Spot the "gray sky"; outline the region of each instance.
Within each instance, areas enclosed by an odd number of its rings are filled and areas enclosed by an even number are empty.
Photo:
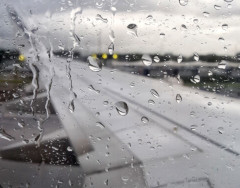
[[[13,26],[6,11],[6,5],[13,6],[21,16],[30,29],[38,28],[37,34],[48,38],[53,45],[55,50],[61,48],[69,49],[73,46],[73,41],[69,31],[72,26],[71,15],[72,10],[81,7],[83,13],[77,15],[75,23],[76,27],[76,34],[81,38],[80,51],[87,54],[96,53],[107,52],[110,43],[109,34],[113,29],[115,37],[114,43],[115,45],[115,52],[120,53],[170,53],[186,55],[190,55],[196,52],[200,54],[213,53],[224,55],[233,55],[240,51],[240,39],[238,35],[240,31],[239,25],[240,21],[240,1],[232,0],[231,5],[223,0],[216,0],[212,1],[206,0],[188,0],[187,6],[181,6],[178,0],[160,0],[156,1],[152,0],[91,0],[93,1],[79,0],[70,1],[64,0],[35,0],[27,2],[23,0],[6,0],[0,2],[0,10],[3,16],[0,21],[2,26],[0,29],[0,43],[2,47],[14,46],[13,39],[16,38],[17,31],[15,26]],[[131,23],[137,24],[137,36],[132,35],[126,27]],[[113,21],[111,9],[111,5],[117,9],[116,14]],[[97,19],[97,13],[109,21],[106,23]],[[223,29],[224,24],[229,26]],[[209,13],[207,17],[204,12]],[[48,41],[44,44],[49,45]],[[22,38],[18,37],[17,41]],[[219,9],[214,5],[218,5]],[[32,15],[30,14],[31,9]]]

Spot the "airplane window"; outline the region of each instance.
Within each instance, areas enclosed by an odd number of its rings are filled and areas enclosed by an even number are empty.
[[[233,188],[240,187],[240,126],[240,40],[239,36],[240,28],[240,1],[236,0],[146,0],[34,0],[30,1],[18,0],[0,0],[0,7],[0,91],[0,187],[83,187],[174,188]]]

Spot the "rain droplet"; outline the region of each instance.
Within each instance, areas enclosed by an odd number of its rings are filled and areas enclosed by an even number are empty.
[[[210,13],[208,12],[203,12],[203,16],[205,17],[209,17],[210,15]]]
[[[224,38],[223,37],[219,37],[219,39],[217,39],[221,42],[224,42]]]
[[[187,30],[187,29],[186,25],[182,24],[181,27],[182,30]]]
[[[135,87],[135,82],[131,82],[130,85],[130,87]]]
[[[148,99],[148,104],[153,105],[155,104],[155,101],[150,99],[149,101]]]
[[[159,95],[157,91],[153,89],[151,89],[150,92],[154,97],[159,98]]]
[[[198,19],[194,19],[193,21],[196,25],[197,24],[199,20]]]
[[[191,78],[191,82],[195,83],[199,83],[200,81],[200,76],[199,75],[195,75],[193,78],[192,80]]]
[[[12,141],[16,139],[10,135],[7,133],[6,133],[4,129],[0,128],[0,138],[7,140],[8,141]]]
[[[152,64],[152,58],[148,55],[146,54],[142,56],[142,61],[144,65],[149,66]]]
[[[223,0],[228,3],[229,3],[233,1],[234,0]]]
[[[88,59],[87,59],[90,70],[95,71],[93,72],[97,72],[101,71],[102,67],[102,63],[98,58],[94,58],[90,56],[89,55]]]
[[[222,27],[223,30],[227,30],[228,28],[228,24],[223,24]]]
[[[191,117],[195,117],[196,114],[195,111],[191,111],[190,114]]]
[[[219,127],[218,130],[219,134],[223,134],[224,132],[224,128],[223,127]]]
[[[108,51],[110,55],[112,55],[114,51],[114,45],[115,44],[111,43],[108,48]]]
[[[221,69],[225,69],[227,65],[227,62],[225,61],[221,61],[220,63],[219,61],[218,68]]]
[[[208,72],[208,76],[212,76],[213,75],[212,71],[209,70]]]
[[[68,146],[67,149],[67,151],[71,152],[72,151],[73,151],[72,147]]]
[[[212,104],[212,102],[208,102],[208,106],[211,106]]]
[[[165,33],[160,33],[160,38],[165,38]]]
[[[221,8],[222,7],[218,5],[214,5],[214,7],[216,10],[220,10]]]
[[[137,25],[135,24],[130,24],[126,27],[129,29],[133,29],[137,28]]]
[[[188,4],[188,0],[179,0],[179,4],[182,6],[186,6]]]
[[[127,115],[129,110],[128,107],[127,103],[126,103],[122,101],[115,103],[115,107],[118,113],[123,116]]]
[[[121,178],[123,182],[124,180],[125,184],[129,179],[127,176],[122,176]]]
[[[74,103],[73,99],[69,104],[68,109],[69,109],[71,113],[73,113],[75,109]]]
[[[97,14],[96,19],[97,20],[99,20],[105,23],[109,22],[108,21],[105,17],[104,19],[100,14]]]
[[[95,89],[92,85],[89,85],[89,88],[88,86],[89,90],[96,92],[98,95],[100,92],[100,91]]]
[[[97,0],[96,5],[97,8],[102,8],[104,6],[105,2],[106,1],[98,0]]]
[[[35,142],[38,142],[41,136],[41,134],[38,134],[34,139]]]
[[[147,20],[152,20],[153,18],[153,16],[152,15],[148,15],[147,18]]]
[[[24,121],[19,122],[17,123],[20,128],[26,127],[25,126],[25,125]]]
[[[160,61],[160,58],[156,55],[155,57],[154,55],[153,61],[157,63],[161,62]]]
[[[109,182],[108,179],[104,181],[104,184],[108,186],[109,183],[107,182]]]
[[[117,10],[117,8],[112,6],[111,9],[112,12],[114,12],[114,15]]]
[[[143,116],[141,119],[141,121],[145,124],[149,122],[149,119],[147,117]]]
[[[15,98],[18,98],[19,96],[19,94],[15,93],[14,93],[11,95]]]
[[[178,103],[182,102],[182,96],[179,94],[177,94],[176,97],[176,102]]]
[[[195,61],[199,61],[199,55],[196,53],[194,53],[194,59]]]
[[[190,128],[191,130],[195,131],[198,126],[196,125],[191,125]]]
[[[180,63],[184,60],[183,59],[182,55],[179,55],[177,59],[177,62]]]
[[[101,122],[97,122],[96,125],[98,127],[102,129],[106,128],[104,127],[106,126],[101,123]]]
[[[129,33],[135,36],[137,36],[137,25],[135,24],[129,24],[127,27],[129,31]]]
[[[108,101],[104,101],[103,104],[105,106],[106,106],[110,103]]]

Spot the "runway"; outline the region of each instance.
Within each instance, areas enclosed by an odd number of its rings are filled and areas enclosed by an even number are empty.
[[[231,98],[182,86],[177,84],[171,84],[167,82],[109,69],[103,66],[102,70],[95,72],[91,70],[86,62],[72,61],[69,65],[65,59],[55,57],[52,65],[56,74],[46,76],[43,67],[42,78],[52,78],[52,86],[50,91],[51,101],[57,113],[75,152],[84,175],[84,186],[93,187],[117,186],[124,187],[232,187],[238,185],[240,142],[238,123],[239,119],[239,99]],[[120,115],[116,109],[117,103],[121,101],[125,102],[129,109],[125,116]],[[90,144],[93,149],[88,152],[83,152],[82,146]],[[175,100],[178,93],[182,99]],[[69,108],[69,104],[74,104],[74,108]],[[76,172],[74,176],[80,175]]]

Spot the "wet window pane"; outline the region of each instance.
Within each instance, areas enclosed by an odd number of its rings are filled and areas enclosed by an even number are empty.
[[[139,0],[35,0],[27,2],[23,0],[1,0],[0,5],[0,77],[0,187],[145,187],[156,188],[165,187],[188,188],[239,187],[240,139],[239,135],[240,85],[240,62],[239,15],[240,3],[236,0],[195,0],[147,1]]]

